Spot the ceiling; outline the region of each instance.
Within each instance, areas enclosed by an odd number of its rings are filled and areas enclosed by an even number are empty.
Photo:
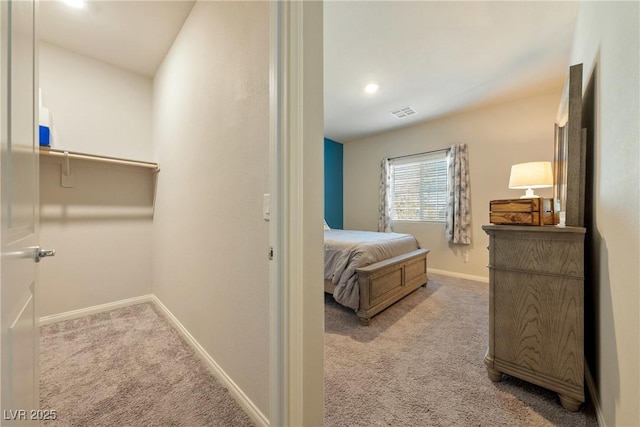
[[[87,1],[82,9],[72,8],[59,1],[45,0],[39,2],[39,13],[38,26],[40,39],[67,49],[137,73],[149,77],[153,76],[162,62],[195,2],[191,1],[121,1],[113,0]]]
[[[324,4],[324,90],[325,136],[340,142],[346,142],[370,134],[410,125],[446,114],[523,96],[548,88],[562,86],[568,72],[569,58],[578,6],[577,2],[541,2],[533,1],[499,2],[493,1],[353,2],[329,1]],[[408,106],[412,107],[417,114],[401,119],[394,117],[390,112]],[[373,95],[366,94],[362,88],[371,81],[379,83],[379,90]]]
[[[367,135],[414,124],[454,112],[528,95],[537,91],[561,86],[566,76],[578,4],[571,1],[521,1],[517,2],[465,1],[325,1],[324,6],[324,92],[325,136],[340,142],[347,142]],[[45,41],[149,77],[154,75],[193,6],[194,1],[89,1],[83,9],[73,9],[57,1],[40,1],[40,37]],[[411,106],[417,114],[401,119],[396,118],[389,112]],[[369,82],[379,83],[379,90],[370,96],[362,88]]]

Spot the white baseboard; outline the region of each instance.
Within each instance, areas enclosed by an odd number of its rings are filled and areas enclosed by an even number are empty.
[[[238,403],[258,426],[269,427],[269,421],[265,415],[258,409],[244,392],[233,381],[197,341],[180,322],[155,295],[151,295],[151,300],[201,358],[215,377],[228,389],[230,394]]]
[[[151,301],[152,299],[152,294],[140,296],[99,305],[52,315],[41,317],[39,319],[39,325],[41,326],[61,321],[74,319],[94,314],[108,311],[124,307]]]
[[[472,275],[461,273],[444,270],[429,268],[427,268],[427,273],[432,273],[439,274],[452,277],[465,279],[477,281],[485,283],[489,283],[489,278],[487,277]]]
[[[598,397],[597,388],[594,381],[589,365],[585,359],[585,378],[587,389],[594,406],[596,413],[598,423],[600,427],[606,427],[606,424]]]

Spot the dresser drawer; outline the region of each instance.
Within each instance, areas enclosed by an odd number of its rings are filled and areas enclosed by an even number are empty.
[[[583,316],[582,312],[583,298],[583,287],[581,279],[559,278],[543,275],[503,271],[495,271],[494,278],[494,356],[498,363],[504,362],[530,372],[571,385],[581,386],[583,377]]]
[[[568,276],[579,278],[583,278],[583,264],[582,260],[583,246],[583,240],[572,238],[551,240],[538,233],[525,239],[517,236],[498,235],[494,237],[492,268],[505,269]]]

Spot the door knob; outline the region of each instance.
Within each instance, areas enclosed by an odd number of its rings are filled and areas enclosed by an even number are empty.
[[[36,246],[35,261],[39,263],[41,259],[45,257],[55,256],[55,249],[43,249],[38,246],[37,248]]]

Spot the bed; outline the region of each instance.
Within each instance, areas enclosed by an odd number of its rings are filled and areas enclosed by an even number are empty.
[[[408,234],[326,229],[324,233],[325,256],[325,292],[330,293],[338,303],[355,310],[361,324],[368,325],[372,317],[418,288],[427,284],[427,259],[428,249],[421,248],[415,237]]]

